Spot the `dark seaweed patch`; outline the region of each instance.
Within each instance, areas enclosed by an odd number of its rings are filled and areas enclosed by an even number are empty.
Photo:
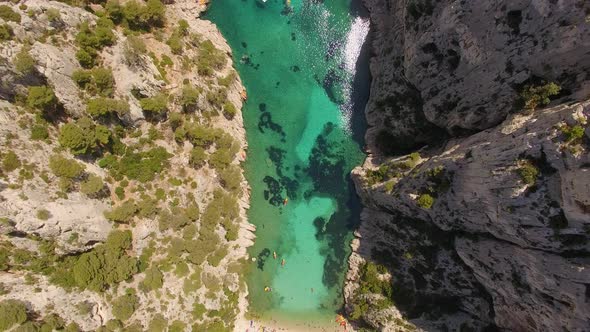
[[[259,119],[258,128],[261,133],[263,133],[266,131],[263,129],[269,129],[277,133],[281,136],[281,141],[285,143],[285,137],[286,135],[282,128],[279,124],[273,122],[271,114],[268,112],[264,112],[260,115]]]
[[[266,259],[270,256],[270,249],[266,248],[264,248],[257,256],[257,268],[261,270],[263,270]]]

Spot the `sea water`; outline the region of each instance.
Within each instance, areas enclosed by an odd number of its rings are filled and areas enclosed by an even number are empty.
[[[242,109],[249,148],[245,166],[246,176],[252,189],[249,222],[257,226],[255,245],[248,251],[255,260],[248,263],[249,312],[262,319],[306,321],[321,324],[331,322],[343,303],[342,290],[352,233],[359,218],[359,204],[349,176],[350,170],[363,161],[364,107],[368,94],[368,74],[367,55],[363,48],[369,29],[369,21],[363,15],[356,0],[318,1],[291,0],[290,4],[276,0],[213,0],[205,17],[217,25],[232,48],[235,65],[247,90],[248,100]]]

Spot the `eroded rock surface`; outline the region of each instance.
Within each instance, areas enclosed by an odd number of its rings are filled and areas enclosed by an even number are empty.
[[[515,108],[514,103],[523,84],[538,79],[561,82],[565,94],[570,94],[574,98],[586,97],[590,87],[588,76],[590,61],[586,54],[590,51],[590,27],[587,18],[590,2],[578,0],[553,1],[545,0],[493,1],[433,1],[429,0],[399,1],[365,0],[370,13],[375,37],[372,44],[374,56],[371,62],[373,81],[367,115],[370,128],[367,134],[368,144],[388,153],[404,151],[446,135],[462,135],[485,129],[498,124]]]
[[[415,325],[426,330],[455,329],[468,326],[479,330],[489,327],[518,331],[537,331],[560,330],[564,327],[571,331],[585,331],[590,317],[590,308],[587,288],[590,283],[589,235],[590,223],[588,200],[588,154],[586,141],[570,142],[566,134],[571,125],[586,123],[585,117],[590,113],[590,103],[563,105],[539,111],[532,115],[514,115],[497,127],[462,139],[450,140],[441,151],[422,151],[424,155],[419,164],[405,174],[386,178],[374,185],[368,185],[373,166],[370,160],[352,172],[365,207],[355,255],[370,257],[392,269],[395,303]],[[523,161],[531,162],[539,172],[532,183],[525,183],[521,173]],[[435,202],[430,208],[419,205],[419,197],[428,192]],[[385,167],[394,168],[404,161],[398,158],[384,163]],[[363,262],[356,258],[350,262],[353,269]],[[353,290],[349,288],[347,296],[352,297]],[[355,280],[353,273],[348,278]]]

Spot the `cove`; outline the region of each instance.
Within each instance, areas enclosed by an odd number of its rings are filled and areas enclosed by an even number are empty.
[[[335,313],[343,307],[342,290],[352,233],[359,219],[360,208],[349,174],[351,169],[362,162],[365,156],[362,151],[365,126],[363,110],[367,100],[369,80],[367,54],[363,47],[370,26],[357,0],[317,1],[291,0],[290,4],[277,0],[213,0],[205,17],[216,24],[232,48],[234,61],[248,93],[243,113],[249,147],[245,166],[246,176],[252,189],[249,221],[257,226],[255,245],[249,249],[250,256],[257,259],[248,263],[249,312],[261,320],[286,320],[325,325],[333,321]]]

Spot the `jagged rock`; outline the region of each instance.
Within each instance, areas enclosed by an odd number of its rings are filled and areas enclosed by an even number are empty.
[[[56,96],[68,114],[75,117],[81,117],[85,111],[85,105],[79,95],[79,89],[71,77],[74,71],[81,68],[74,55],[76,49],[63,47],[57,47],[52,45],[36,42],[32,47],[29,53],[37,62],[36,68],[47,80],[53,88]]]
[[[369,187],[364,180],[371,161],[353,171],[357,191],[366,207],[362,213],[361,238],[356,252],[363,257],[369,257],[391,267],[397,307],[417,326],[426,330],[455,329],[468,326],[479,330],[492,326],[515,331],[552,331],[565,327],[572,331],[583,331],[590,320],[587,286],[590,278],[590,234],[590,183],[588,179],[588,159],[586,143],[566,143],[564,134],[556,125],[588,111],[590,102],[568,106],[562,105],[525,116],[516,114],[497,127],[464,138],[449,141],[443,149],[432,151],[429,158],[396,183],[392,193],[387,193],[380,184]],[[534,164],[540,172],[533,184],[525,184],[517,172],[524,158]],[[420,208],[413,197],[429,190],[436,199],[431,209]],[[584,150],[579,154],[571,151]]]
[[[368,130],[367,139],[369,145],[388,153],[403,151],[428,142],[444,134],[461,135],[489,128],[503,121],[512,109],[522,84],[535,77],[557,81],[573,99],[585,98],[590,90],[590,82],[586,74],[590,68],[590,60],[586,55],[590,49],[590,31],[586,17],[590,3],[576,0],[556,1],[545,0],[491,1],[432,1],[428,0],[400,1],[365,0],[370,13],[375,37],[372,43],[375,56],[370,60],[373,80],[370,98],[367,109]]]

